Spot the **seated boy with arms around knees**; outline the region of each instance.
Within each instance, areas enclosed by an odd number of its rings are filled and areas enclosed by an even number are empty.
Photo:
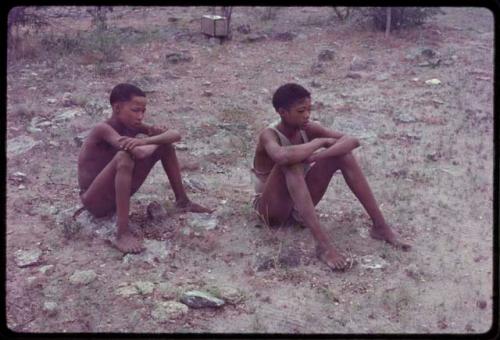
[[[314,207],[322,198],[334,173],[340,170],[348,186],[359,200],[373,221],[370,234],[373,238],[385,241],[403,250],[409,250],[410,246],[400,241],[386,222],[377,204],[365,177],[360,168],[352,151],[360,145],[357,139],[325,128],[317,123],[309,121],[311,108],[311,97],[309,92],[300,85],[290,83],[279,87],[273,96],[273,105],[281,119],[263,130],[259,136],[255,154],[253,171],[256,193],[254,207],[261,218],[271,225],[284,224],[290,219],[298,220],[310,229],[317,244],[318,257],[332,269],[344,269],[348,264],[347,260],[333,245],[320,223]]]
[[[83,144],[78,159],[78,178],[80,189],[80,196],[84,206],[90,213],[97,217],[104,216],[115,211],[117,215],[117,232],[115,246],[124,253],[136,253],[143,250],[142,237],[129,228],[129,209],[130,197],[138,190],[157,161],[161,161],[175,195],[177,207],[186,211],[201,212],[209,212],[210,210],[190,201],[186,193],[182,183],[178,161],[173,143],[178,141],[182,138],[177,131],[155,126],[146,125],[142,123],[146,108],[146,97],[144,92],[132,84],[119,84],[111,91],[110,100],[113,112],[110,118],[94,127]],[[139,134],[147,134],[146,138],[134,138]]]

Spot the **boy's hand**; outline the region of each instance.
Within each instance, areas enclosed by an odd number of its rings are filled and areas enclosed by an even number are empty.
[[[166,131],[167,129],[166,127],[162,126],[149,126],[148,129],[148,136],[155,136],[160,134]]]
[[[317,159],[316,160],[318,152],[311,154],[311,155],[303,161],[306,163],[314,163]]]
[[[121,149],[127,151],[131,150],[138,146],[146,145],[144,139],[135,138],[127,137],[122,137],[118,139],[118,141]]]
[[[326,137],[322,138],[324,140],[324,142],[323,146],[326,148],[328,148],[336,143],[337,139],[333,138]]]

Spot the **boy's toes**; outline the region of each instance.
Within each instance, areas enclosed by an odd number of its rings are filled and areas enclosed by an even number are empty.
[[[141,239],[133,236],[133,234],[129,234],[131,235],[126,235],[112,241],[112,245],[119,250],[124,253],[138,253],[144,250],[143,244]]]

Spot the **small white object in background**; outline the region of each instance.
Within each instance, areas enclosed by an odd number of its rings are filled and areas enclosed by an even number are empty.
[[[227,18],[222,16],[214,15],[203,15],[201,19],[201,30],[204,34],[215,37],[223,37],[227,36],[228,32],[228,27]]]

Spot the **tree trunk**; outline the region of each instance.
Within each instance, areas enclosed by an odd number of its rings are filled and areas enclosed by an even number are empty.
[[[386,23],[385,38],[388,38],[390,31],[391,23],[392,9],[391,7],[387,7],[386,10]]]

